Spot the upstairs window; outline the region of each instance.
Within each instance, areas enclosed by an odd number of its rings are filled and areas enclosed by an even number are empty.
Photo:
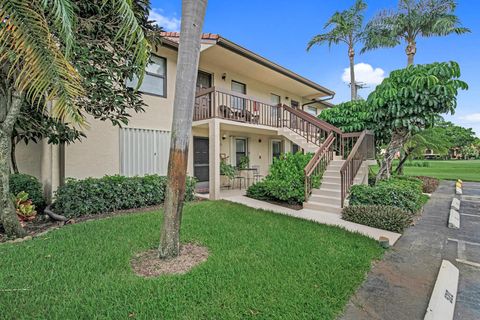
[[[318,112],[316,107],[314,107],[308,106],[306,111],[310,114],[316,116],[317,116]]]
[[[155,56],[151,56],[151,63],[147,64],[146,70],[143,81],[139,89],[139,91],[143,93],[157,95],[157,96],[166,97],[167,82],[166,75],[166,59],[162,57]],[[135,89],[138,83],[138,79],[135,75],[132,80],[127,80],[127,86]]]

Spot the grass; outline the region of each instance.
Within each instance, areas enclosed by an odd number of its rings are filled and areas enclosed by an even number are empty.
[[[199,202],[186,205],[182,225],[182,242],[199,242],[208,247],[210,254],[208,260],[185,275],[167,276],[151,279],[145,279],[132,274],[130,260],[135,253],[157,247],[159,240],[161,212],[129,215],[68,226],[23,243],[0,245],[0,295],[1,317],[7,319],[220,319],[241,319],[245,318],[270,319],[334,319],[342,310],[351,295],[362,281],[371,266],[372,260],[381,258],[383,251],[374,240],[337,228],[253,209],[237,204],[220,202]],[[12,289],[28,289],[24,291],[8,291]]]
[[[465,181],[480,181],[480,160],[421,160],[413,162],[426,162],[430,165],[426,167],[404,166],[404,174],[411,176],[427,176],[445,180],[452,180],[461,179]],[[373,171],[378,172],[378,166],[373,166]]]

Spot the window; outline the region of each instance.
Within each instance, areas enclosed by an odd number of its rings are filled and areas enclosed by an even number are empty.
[[[246,94],[246,84],[242,83],[232,80],[231,86],[231,90],[234,92],[240,93],[242,94]]]
[[[278,95],[272,93],[271,96],[271,101],[272,105],[276,106],[277,105],[281,103],[281,97]]]
[[[294,100],[291,100],[291,107],[294,109],[299,109],[299,102]]]
[[[166,77],[166,59],[161,57],[155,56],[151,56],[151,63],[147,64],[146,70],[143,81],[139,89],[140,92],[145,93],[166,97],[167,80]],[[127,80],[126,84],[128,88],[129,87],[136,88],[139,79],[135,76],[133,76],[132,80]]]
[[[235,141],[235,165],[238,167],[242,158],[247,156],[247,140],[244,138],[236,138]]]
[[[240,97],[235,96],[231,96],[231,104],[232,108],[243,111],[245,108],[245,99]],[[246,95],[246,85],[242,83],[232,80],[231,85],[231,90],[238,93]]]
[[[315,107],[308,106],[306,111],[310,114],[316,116],[317,116],[317,108]]]
[[[300,152],[301,150],[300,146],[294,143],[292,143],[292,153],[295,153],[293,154]]]
[[[272,163],[274,159],[279,159],[282,153],[282,142],[279,140],[272,140],[271,148],[272,152]]]

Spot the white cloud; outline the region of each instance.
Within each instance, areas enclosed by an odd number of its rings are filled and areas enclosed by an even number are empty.
[[[354,65],[355,77],[355,81],[358,82],[363,83],[367,85],[373,85],[375,86],[381,83],[385,77],[385,71],[380,68],[373,68],[370,64],[364,63],[359,63]],[[350,83],[350,68],[345,68],[342,76],[342,80],[347,83]]]
[[[468,123],[480,123],[480,113],[474,113],[472,114],[468,114],[463,116],[459,116],[459,119],[463,120],[463,122]]]
[[[175,17],[169,17],[165,15],[162,9],[157,9],[155,8],[150,11],[149,19],[151,20],[155,20],[157,25],[161,26],[166,31],[180,31],[180,26],[181,20]]]

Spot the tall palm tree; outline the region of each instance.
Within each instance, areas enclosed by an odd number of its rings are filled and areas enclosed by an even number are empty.
[[[357,88],[355,80],[355,74],[354,69],[355,45],[360,42],[363,42],[364,38],[363,13],[367,6],[363,0],[356,0],[355,4],[349,9],[339,12],[335,12],[333,16],[328,20],[323,29],[327,29],[332,28],[327,33],[319,34],[313,37],[307,45],[307,51],[311,49],[314,45],[319,45],[327,43],[329,47],[333,44],[345,43],[348,47],[348,53],[350,65],[350,76],[351,98],[352,101],[357,99]]]
[[[31,0],[27,1],[9,0],[0,0],[0,72],[1,76],[0,89],[0,198],[0,220],[8,236],[17,237],[25,235],[25,231],[21,227],[16,216],[11,199],[9,188],[9,178],[10,170],[9,157],[11,146],[10,139],[14,125],[18,117],[22,100],[27,99],[41,108],[50,107],[52,114],[60,119],[85,126],[85,120],[75,103],[85,93],[82,84],[81,77],[71,63],[69,58],[72,48],[75,43],[74,30],[77,14],[72,0]],[[102,0],[112,4],[121,22],[116,33],[134,53],[135,62],[144,68],[148,62],[149,46],[142,29],[137,20],[130,0]],[[139,76],[143,78],[143,70]]]
[[[416,40],[419,36],[427,37],[438,36],[443,36],[451,34],[462,34],[470,32],[469,28],[462,27],[459,18],[455,15],[456,1],[452,0],[399,0],[398,11],[382,11],[367,24],[366,29],[365,45],[361,52],[384,47],[394,47],[405,41],[406,45],[407,65],[412,65],[414,62],[414,57],[417,51]]]
[[[180,251],[180,225],[185,195],[189,140],[190,140],[195,98],[195,87],[198,71],[201,35],[207,3],[207,0],[182,0],[182,16],[175,89],[174,104],[169,162],[168,167],[168,177],[165,196],[164,213],[159,250],[160,258],[166,259],[178,256]]]

